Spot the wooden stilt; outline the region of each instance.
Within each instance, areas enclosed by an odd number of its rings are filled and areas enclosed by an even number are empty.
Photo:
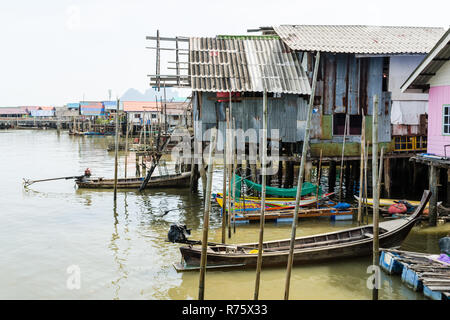
[[[372,140],[372,180],[373,202],[373,256],[372,265],[378,268],[379,262],[379,196],[378,192],[379,188],[378,173],[378,109],[378,97],[376,94],[373,98],[373,117]],[[373,288],[372,295],[373,300],[378,300],[378,283],[375,283]]]
[[[387,198],[391,198],[391,171],[390,160],[391,159],[387,158],[385,159],[384,160],[384,187],[385,193]],[[413,186],[414,188],[414,183]]]
[[[437,185],[439,176],[438,172],[438,168],[435,166],[431,165],[430,168],[429,183],[429,187],[431,192],[431,196],[429,204],[429,226],[436,226],[437,222],[437,211],[438,191],[438,187]]]
[[[117,101],[116,113],[115,126],[115,159],[114,178],[114,201],[116,201],[117,197],[117,189],[118,169],[118,154],[119,134],[119,98]]]
[[[209,152],[208,169],[207,188],[207,193],[205,196],[205,204],[203,224],[203,229],[202,246],[200,266],[199,291],[198,300],[204,300],[205,284],[205,278],[207,258],[208,233],[209,229],[209,219],[211,204],[211,195],[213,172],[213,167],[214,155],[216,144],[216,139],[217,133],[215,128],[212,132],[211,143]]]
[[[227,153],[226,144],[226,130],[224,130],[222,134],[223,136],[223,182],[222,191],[223,197],[222,218],[222,243],[226,244],[226,235],[227,215],[228,217],[227,210],[227,201],[225,201],[227,196],[227,162],[226,151]]]
[[[359,225],[363,224],[362,223],[362,202],[363,198],[364,178],[363,180],[364,174],[364,170],[365,148],[365,116],[363,113],[362,120],[361,142],[360,150],[361,149],[360,167],[359,186],[359,192],[358,211],[358,215],[357,220]]]
[[[336,178],[336,161],[330,161],[329,167],[328,182],[328,192],[334,192],[335,188]]]
[[[261,268],[262,264],[263,242],[264,233],[265,215],[266,184],[266,165],[267,143],[267,93],[268,92],[264,91],[263,100],[263,127],[262,152],[261,158],[262,172],[262,183],[261,198],[260,221],[259,239],[258,246],[258,254],[257,261],[256,276],[254,296],[254,300],[258,300],[259,296],[260,278]]]

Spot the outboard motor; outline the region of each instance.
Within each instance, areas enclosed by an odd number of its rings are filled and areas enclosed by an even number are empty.
[[[186,225],[180,225],[174,224],[170,226],[170,229],[168,233],[168,239],[170,242],[177,243],[185,243],[187,242],[187,238],[191,233],[191,229],[187,229]]]

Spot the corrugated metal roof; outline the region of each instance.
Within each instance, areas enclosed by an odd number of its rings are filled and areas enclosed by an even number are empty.
[[[164,102],[144,101],[122,101],[125,112],[160,112],[162,107],[164,111]],[[182,114],[188,106],[188,104],[184,102],[166,102],[166,109],[168,114]]]
[[[430,80],[442,66],[445,63],[450,60],[450,27],[442,37],[435,45],[424,59],[411,74],[402,86],[401,88],[402,92],[408,89],[425,88],[428,84]]]
[[[307,77],[299,62],[297,57],[283,42],[272,37],[268,38],[261,37],[247,39],[241,36],[236,38],[223,36],[214,38],[190,38],[190,59],[189,63],[192,90],[197,91],[222,92],[233,91],[261,92],[265,89],[269,92],[301,94],[310,94],[311,90]]]
[[[3,115],[12,115],[10,114],[24,115],[28,114],[27,110],[25,108],[19,107],[1,107],[0,110],[0,114]]]
[[[289,47],[294,50],[307,51],[315,51],[339,53],[372,54],[401,54],[428,53],[434,45],[445,32],[444,28],[424,27],[380,26],[350,25],[282,25],[280,26],[275,26],[274,30]]]

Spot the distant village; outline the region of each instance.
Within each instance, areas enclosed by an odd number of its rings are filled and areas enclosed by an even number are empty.
[[[56,128],[57,124],[61,124],[65,128],[64,124],[76,122],[82,122],[91,121],[94,123],[101,123],[105,124],[113,120],[115,114],[118,109],[120,114],[125,115],[129,123],[135,125],[140,126],[146,124],[155,124],[167,121],[169,127],[173,127],[185,124],[187,119],[190,102],[189,98],[181,98],[175,99],[173,98],[169,101],[84,101],[69,103],[61,107],[49,106],[32,106],[0,107],[0,127],[13,128],[18,126],[29,127],[52,127]]]

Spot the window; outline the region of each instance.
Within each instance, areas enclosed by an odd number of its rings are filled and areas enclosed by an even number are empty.
[[[349,115],[349,121],[347,131],[347,135],[361,135],[362,123],[362,116],[360,115]],[[345,126],[346,118],[346,114],[344,113],[337,113],[333,115],[333,135],[344,135]]]
[[[450,135],[450,105],[443,105],[443,135]]]
[[[134,114],[134,118],[139,118],[142,116],[139,114]]]
[[[395,136],[394,139],[394,151],[426,151],[427,147],[427,137],[425,136]]]
[[[153,113],[151,115],[152,119],[153,119],[157,118],[157,114]]]

